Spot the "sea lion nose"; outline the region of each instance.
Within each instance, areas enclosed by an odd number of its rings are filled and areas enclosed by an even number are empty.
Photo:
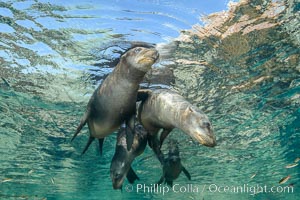
[[[217,145],[216,138],[214,134],[212,134],[209,140],[209,143],[208,141],[206,146],[211,147],[215,147]]]
[[[157,60],[159,56],[159,52],[154,48],[150,48],[152,49],[148,49],[148,52],[144,54],[154,59],[155,60]]]
[[[210,147],[215,147],[217,144],[215,137],[214,138],[212,142]]]

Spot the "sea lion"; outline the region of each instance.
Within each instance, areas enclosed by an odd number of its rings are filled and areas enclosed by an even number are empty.
[[[180,129],[187,134],[200,143],[206,146],[213,147],[216,145],[216,139],[213,130],[213,128],[207,116],[198,108],[190,103],[177,93],[167,89],[162,89],[150,90],[145,89],[143,90],[139,90],[138,95],[138,101],[142,100],[138,108],[138,118],[140,122],[149,133],[149,144],[156,154],[160,162],[163,163],[163,157],[160,149],[164,140],[171,131],[175,127]],[[157,138],[160,129],[163,129],[159,139]]]
[[[179,155],[179,151],[178,144],[176,141],[172,140],[170,140],[169,147],[168,157],[164,159],[163,168],[163,174],[161,178],[157,183],[158,185],[164,182],[168,184],[168,185],[172,187],[173,186],[173,182],[176,178],[177,179],[181,172],[185,172],[184,173],[189,180],[191,180],[191,178],[190,174],[181,163],[181,159]]]
[[[143,153],[146,147],[147,143],[147,133],[145,129],[140,125],[135,125],[135,131],[133,143],[130,150],[128,152],[127,147],[126,132],[132,131],[128,126],[120,128],[117,135],[117,141],[114,155],[111,162],[110,170],[110,174],[112,181],[114,189],[121,189],[124,180],[126,175],[129,182],[132,183],[136,180],[139,180],[139,178],[134,171],[131,166],[132,163],[135,158]]]
[[[90,99],[85,113],[71,141],[76,137],[86,123],[88,124],[90,135],[88,142],[84,148],[83,153],[87,150],[90,145],[95,138],[99,139],[100,154],[102,154],[102,147],[104,139],[106,136],[117,130],[125,120],[126,124],[129,117],[136,113],[136,102],[139,85],[145,75],[151,68],[159,56],[158,52],[155,48],[136,47],[129,50],[123,55],[111,74],[108,75],[102,83],[95,91]],[[133,140],[133,134],[129,135],[131,132],[127,134],[127,147],[129,150]]]

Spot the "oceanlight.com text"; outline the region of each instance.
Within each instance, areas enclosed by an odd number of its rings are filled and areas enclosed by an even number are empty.
[[[262,185],[258,184],[254,185],[245,184],[233,186],[225,185],[212,184],[206,185],[186,184],[182,185],[183,184],[175,184],[171,187],[166,185],[158,184],[141,184],[133,185],[129,184],[124,187],[127,192],[146,193],[152,193],[165,195],[167,193],[208,193],[225,193],[238,194],[245,193],[250,195],[254,195],[260,193],[294,193],[294,188],[290,186],[273,186],[269,187],[266,185]]]
[[[268,187],[267,185],[263,185],[263,186],[259,184],[253,185],[245,184],[238,186],[231,186],[223,185],[212,184],[208,185],[208,191],[212,193],[236,193],[238,194],[243,193],[247,193],[251,195],[254,195],[260,193],[292,193],[294,192],[294,188],[289,186],[274,186]]]

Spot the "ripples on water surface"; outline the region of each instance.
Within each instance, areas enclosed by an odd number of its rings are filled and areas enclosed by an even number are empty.
[[[276,1],[243,1],[236,6],[233,2],[229,11],[205,16],[205,27],[199,25],[200,6],[194,6],[196,1],[143,1],[50,1],[0,1],[0,61],[1,65],[0,94],[0,150],[0,199],[101,199],[105,197],[112,199],[162,199],[162,194],[113,191],[109,175],[109,167],[115,143],[115,135],[110,136],[106,141],[104,147],[105,152],[102,158],[98,155],[97,147],[95,143],[83,157],[79,155],[87,139],[87,129],[71,144],[70,139],[74,132],[93,90],[112,69],[110,65],[129,45],[128,41],[142,41],[154,43],[164,43],[171,52],[159,66],[166,65],[174,70],[175,83],[172,87],[206,112],[213,122],[218,144],[216,148],[209,148],[195,144],[181,132],[175,130],[171,137],[179,139],[182,161],[193,177],[191,182],[182,175],[174,182],[183,185],[189,183],[199,187],[199,192],[181,193],[168,192],[163,198],[194,199],[298,199],[300,179],[298,166],[288,169],[284,166],[293,163],[300,154],[299,126],[300,82],[299,50],[300,40],[299,14],[300,4],[296,0]],[[260,193],[255,195],[227,193],[212,193],[207,190],[210,184],[237,186],[245,184],[252,186],[258,184],[269,187],[278,186],[278,180],[288,175],[292,178],[281,186],[294,185],[293,193]],[[138,183],[152,184],[160,178],[160,165],[148,149],[133,165],[141,179]],[[211,5],[219,6],[220,1],[209,1]],[[178,40],[177,45],[171,45],[170,40]],[[208,9],[206,13],[216,12]],[[205,184],[207,188],[202,192]]]

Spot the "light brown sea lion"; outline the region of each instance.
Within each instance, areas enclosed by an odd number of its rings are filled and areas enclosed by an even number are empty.
[[[185,133],[193,138],[193,139],[206,146],[213,147],[216,145],[216,139],[213,130],[213,128],[206,114],[205,114],[198,108],[190,103],[177,93],[167,89],[145,90],[139,90],[138,96],[138,100],[142,100],[138,109],[138,118],[140,122],[149,133],[149,144],[156,154],[161,163],[163,163],[163,156],[160,149],[164,140],[167,136],[175,127],[181,129]],[[160,128],[163,129],[159,139],[157,139]]]
[[[102,155],[102,147],[104,138],[119,128],[124,121],[126,124],[130,117],[136,113],[136,105],[137,93],[139,86],[139,84],[142,80],[144,76],[151,68],[159,56],[158,52],[154,48],[136,47],[129,50],[123,55],[111,74],[108,75],[102,83],[95,91],[88,103],[86,111],[72,139],[73,140],[78,134],[87,122],[90,134],[88,142],[83,152],[84,153],[95,138],[99,139],[100,152]],[[133,138],[132,132],[128,132],[127,137],[127,148],[129,149],[132,144]]]

